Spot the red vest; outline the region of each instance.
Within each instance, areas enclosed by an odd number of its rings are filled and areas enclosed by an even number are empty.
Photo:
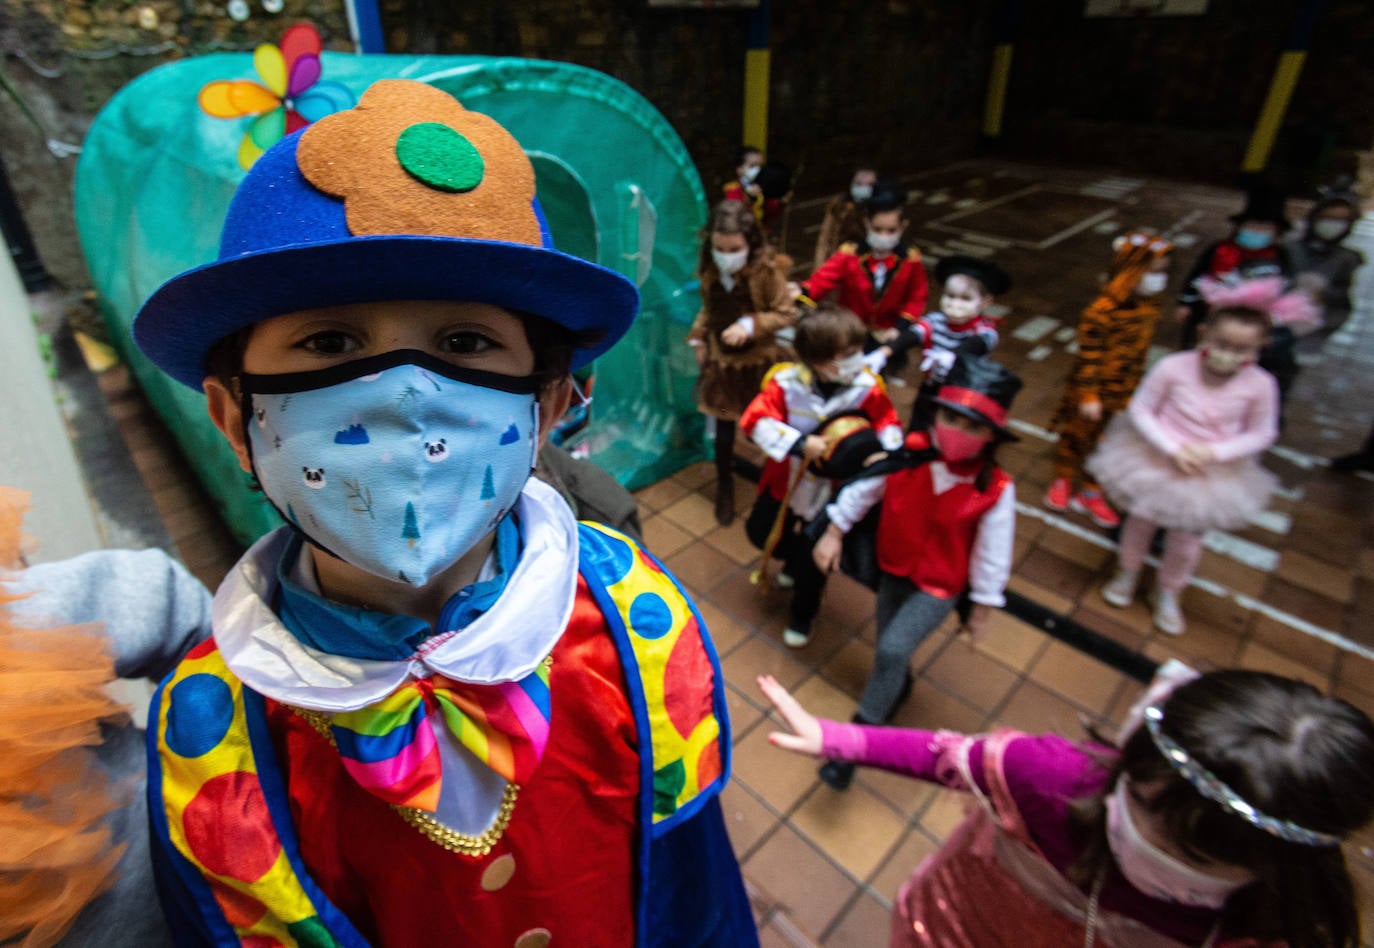
[[[637,733],[616,648],[582,577],[569,626],[553,650],[550,673],[551,729],[548,748],[533,778],[519,790],[509,826],[486,857],[451,852],[423,835],[345,773],[338,752],[305,719],[276,702],[267,702],[269,727],[285,772],[292,817],[307,868],[324,893],[374,945],[424,945],[443,941],[470,946],[514,946],[527,932],[548,926],[556,944],[630,948],[634,941],[635,850],[640,759]],[[447,929],[436,932],[434,919],[451,919]]]
[[[878,529],[877,552],[881,570],[908,579],[919,589],[942,599],[959,595],[967,587],[970,561],[980,520],[995,504],[1012,478],[999,468],[994,470],[988,489],[980,492],[971,482],[955,484],[937,496],[933,488],[934,462],[889,476],[883,498],[883,507]],[[967,466],[976,476],[978,464],[959,464],[957,473],[964,474]]]

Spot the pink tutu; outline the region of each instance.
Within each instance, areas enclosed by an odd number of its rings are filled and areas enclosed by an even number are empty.
[[[1170,459],[1141,435],[1125,411],[1115,416],[1085,467],[1118,508],[1166,527],[1198,532],[1240,529],[1266,507],[1278,479],[1252,456],[1205,466],[1199,474],[1185,475],[1176,468]]]

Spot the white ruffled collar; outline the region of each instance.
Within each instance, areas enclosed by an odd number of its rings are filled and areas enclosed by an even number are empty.
[[[578,558],[577,526],[571,511],[556,490],[533,477],[526,483],[515,509],[522,530],[523,550],[503,595],[469,627],[404,661],[359,659],[325,653],[301,643],[280,621],[269,604],[276,598],[277,567],[291,533],[284,527],[267,534],[249,549],[219,587],[213,606],[213,635],[227,666],[249,687],[273,699],[307,709],[334,712],[359,709],[382,699],[410,678],[438,674],[462,682],[488,684],[519,680],[529,674],[551,651],[570,619],[576,591]]]

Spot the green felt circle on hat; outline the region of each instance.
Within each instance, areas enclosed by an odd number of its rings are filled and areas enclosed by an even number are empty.
[[[402,167],[408,173],[429,187],[446,192],[461,193],[473,190],[482,180],[485,168],[481,154],[469,140],[450,126],[435,122],[424,122],[408,126],[397,138],[396,153]]]

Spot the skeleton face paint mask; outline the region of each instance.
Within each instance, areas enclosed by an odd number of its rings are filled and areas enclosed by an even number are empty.
[[[513,506],[535,463],[538,444],[538,378],[505,376],[457,367],[419,351],[400,350],[315,371],[274,375],[242,374],[243,406],[253,468],[263,490],[278,512],[312,543],[356,567],[383,578],[419,586],[457,561],[497,524]]]

